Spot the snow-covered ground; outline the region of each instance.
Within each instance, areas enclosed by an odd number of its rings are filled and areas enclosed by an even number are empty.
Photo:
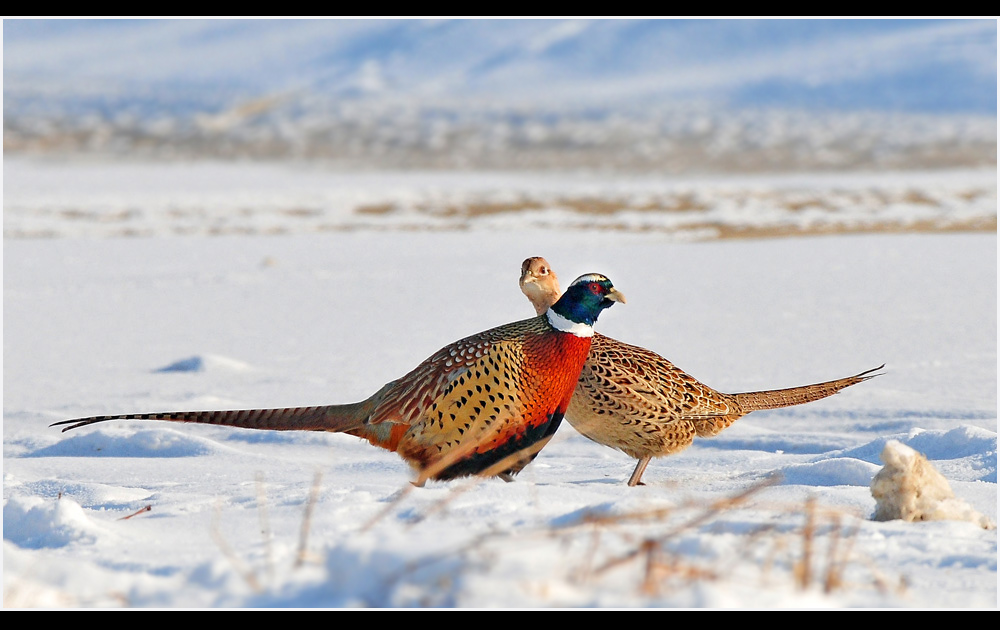
[[[389,226],[365,225],[356,207],[435,197],[412,176],[329,176],[318,172],[278,184],[263,171],[194,167],[185,185],[157,184],[148,167],[56,170],[52,178],[10,159],[4,165],[4,607],[369,606],[997,607],[996,532],[965,522],[875,522],[870,485],[884,444],[893,438],[925,454],[962,500],[997,522],[997,241],[995,233],[845,235],[772,240],[680,241],[671,231],[580,228],[556,219],[542,225],[514,212],[505,220],[439,226],[414,210],[371,215]],[[455,339],[533,313],[516,284],[521,260],[532,255],[546,256],[566,282],[582,272],[603,271],[630,300],[605,312],[597,328],[608,335],[655,350],[709,385],[728,392],[791,386],[846,376],[886,363],[883,375],[820,402],[745,417],[717,437],[650,465],[641,488],[625,487],[633,460],[584,439],[567,424],[515,482],[461,480],[415,489],[402,459],[345,435],[260,432],[164,423],[108,423],[63,434],[47,425],[67,418],[116,412],[297,406],[359,400]],[[266,215],[260,208],[316,208],[334,217],[334,189],[371,195],[347,205],[340,229],[298,229],[296,213]],[[99,217],[123,210],[145,238],[119,238]],[[495,175],[485,190],[531,193],[523,178]],[[226,219],[251,228],[211,237],[213,221]],[[974,185],[985,186],[995,222],[996,173]],[[767,191],[785,191],[783,179],[754,180]],[[938,179],[917,177],[902,185],[927,190]],[[844,175],[816,194],[851,188]],[[723,180],[699,189],[722,198]],[[181,219],[191,221],[190,236],[176,237]],[[562,192],[540,177],[535,190]],[[224,193],[247,186],[246,200]],[[455,175],[438,187],[457,189]],[[58,238],[29,238],[36,229]],[[199,207],[202,215],[170,214]]]

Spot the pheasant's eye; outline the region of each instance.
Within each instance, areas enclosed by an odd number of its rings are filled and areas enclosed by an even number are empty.
[[[602,294],[603,289],[599,283],[595,282],[591,282],[589,285],[589,289],[593,294],[598,295]]]
[[[541,275],[547,275],[548,271],[547,268],[543,267],[539,270],[539,272]]]

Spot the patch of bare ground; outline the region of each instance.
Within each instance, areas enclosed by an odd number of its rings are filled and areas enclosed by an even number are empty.
[[[711,222],[698,222],[675,227],[654,226],[636,226],[623,223],[575,224],[574,229],[617,232],[658,233],[683,236],[684,240],[699,241],[784,238],[810,236],[860,234],[950,233],[969,232],[997,232],[997,217],[989,217],[947,222],[930,220],[907,222],[870,222],[862,224],[828,224],[812,226],[786,225],[759,226],[747,225],[733,225]]]
[[[987,191],[983,189],[972,189],[958,193],[959,197],[966,201],[970,202],[975,200],[986,195]]]
[[[537,201],[520,200],[511,202],[478,202],[459,205],[448,205],[441,207],[419,206],[418,210],[422,213],[444,218],[463,217],[472,218],[543,209],[548,205]]]
[[[323,210],[313,208],[295,207],[280,210],[280,214],[291,217],[309,218],[323,215]]]
[[[355,214],[375,216],[386,215],[390,214],[398,208],[394,203],[382,203],[380,204],[372,204],[359,206],[354,210]]]
[[[897,233],[997,232],[997,216],[985,216],[951,219],[946,216],[908,220],[894,218],[850,217],[846,207],[885,206],[902,203],[919,206],[940,207],[942,202],[919,190],[889,191],[875,189],[859,193],[838,190],[835,203],[819,195],[810,194],[751,191],[739,196],[783,210],[791,216],[810,210],[822,210],[830,215],[827,222],[808,225],[792,224],[738,224],[698,219],[698,214],[711,210],[714,203],[689,192],[667,194],[639,200],[620,197],[565,197],[545,200],[524,198],[508,201],[477,201],[439,204],[421,203],[409,208],[414,214],[449,220],[447,225],[386,227],[386,229],[439,230],[472,228],[476,219],[544,210],[562,210],[580,216],[571,229],[683,235],[690,240],[752,239],[844,234]],[[669,225],[646,224],[633,220],[613,221],[618,213],[643,214],[689,214],[691,220]],[[383,216],[404,210],[399,204],[389,202],[356,207],[355,214],[366,216]],[[971,189],[958,196],[970,202],[988,194],[985,190]],[[728,201],[743,205],[740,199],[726,195]]]
[[[789,211],[796,212],[809,209],[816,209],[829,210],[834,209],[825,201],[818,198],[808,198],[810,199],[792,200],[783,202],[783,207]]]
[[[981,217],[955,221],[925,220],[906,222],[889,221],[858,224],[834,224],[811,226],[741,226],[714,224],[686,225],[684,230],[714,230],[718,240],[774,238],[808,236],[847,234],[933,233],[976,232],[997,232],[997,216],[993,217]]]
[[[711,206],[707,203],[698,199],[696,195],[687,193],[639,203],[624,199],[590,197],[562,198],[549,201],[527,200],[457,203],[443,205],[421,204],[414,207],[417,213],[441,218],[473,218],[547,209],[566,209],[582,215],[595,216],[608,216],[622,211],[645,212],[699,212],[709,210]],[[392,203],[361,205],[354,210],[355,214],[371,216],[381,216],[390,214],[399,210],[399,205]]]

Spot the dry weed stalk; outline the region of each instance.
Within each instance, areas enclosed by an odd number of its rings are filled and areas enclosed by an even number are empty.
[[[823,592],[829,594],[848,586],[844,575],[848,564],[852,559],[861,560],[853,557],[854,545],[860,526],[856,524],[849,528],[844,525],[842,512],[834,510],[817,511],[815,498],[810,497],[803,508],[807,519],[802,530],[802,559],[792,567],[798,586],[804,590],[810,587],[814,581],[821,583]],[[817,523],[820,518],[829,522],[828,543],[825,564],[821,579],[814,577],[813,565],[817,557],[815,546],[818,529]],[[888,582],[870,560],[864,558],[864,563],[872,573],[872,583],[883,592],[889,592]]]
[[[657,546],[662,548],[663,544],[683,533],[701,525],[725,510],[734,508],[765,488],[775,484],[780,480],[780,476],[774,475],[732,497],[727,497],[713,503],[700,514],[676,527],[665,534],[649,540]],[[598,575],[642,555],[642,545],[640,547],[619,557],[609,560],[595,571]],[[631,520],[631,515],[626,515],[625,520]]]
[[[273,582],[275,576],[272,546],[271,542],[272,538],[268,520],[266,490],[264,485],[263,474],[258,472],[255,478],[257,494],[257,501],[261,532],[265,549],[265,560],[269,579]]]
[[[777,535],[778,528],[776,524],[770,523],[756,527],[745,535],[741,549],[733,555],[730,562],[715,572],[720,575],[730,575],[736,572],[738,567],[743,564],[756,562],[761,570],[762,580],[766,581],[778,558],[780,553],[787,550],[788,546],[783,537]],[[768,551],[762,563],[754,559],[754,551],[764,546]]]
[[[832,514],[833,525],[827,559],[827,569],[823,585],[824,592],[830,594],[844,585],[843,573],[851,554],[858,529],[857,525],[848,532],[846,536],[847,548],[842,552],[838,553],[839,544],[842,540],[841,533],[844,531],[839,514]]]
[[[151,505],[147,505],[133,513],[120,518],[117,520],[127,520],[132,518],[140,514],[151,511],[152,507]]]
[[[494,476],[500,476],[513,466],[530,459],[542,449],[552,439],[550,437],[518,451],[502,459],[473,477],[465,484],[457,485],[442,499],[434,503],[422,514],[414,518],[409,525],[411,527],[443,509],[461,495]],[[421,487],[436,474],[474,451],[487,436],[474,440],[470,440],[464,445],[450,452],[446,457],[421,471],[416,480],[401,488],[387,505],[361,527],[362,531],[366,531],[388,515],[413,489]]]
[[[254,592],[259,593],[263,590],[254,572],[246,568],[232,549],[228,544],[221,532],[219,525],[221,520],[221,501],[216,502],[212,521],[211,532],[213,540],[233,567],[239,573]]]
[[[412,485],[408,485],[403,487],[391,497],[386,506],[361,526],[360,530],[363,532],[367,531],[384,518],[416,487]]]
[[[812,496],[798,509],[805,517],[802,527],[794,532],[800,539],[799,545],[787,545],[785,536],[776,536],[779,527],[773,523],[758,527],[743,537],[742,546],[729,565],[707,568],[691,562],[668,548],[667,544],[686,532],[694,530],[726,511],[736,508],[761,490],[777,482],[778,477],[772,477],[736,495],[725,498],[699,509],[697,514],[660,535],[644,537],[628,551],[606,560],[595,569],[591,568],[598,553],[596,540],[610,527],[667,518],[680,510],[697,507],[692,505],[639,511],[618,515],[585,515],[579,523],[594,526],[592,545],[578,574],[579,579],[591,579],[634,561],[641,562],[640,591],[646,595],[657,595],[666,579],[681,579],[687,582],[714,580],[734,572],[737,565],[753,559],[762,542],[770,543],[770,550],[763,562],[757,562],[765,576],[769,573],[780,556],[798,550],[798,558],[791,563],[793,581],[799,589],[805,590],[818,583],[827,595],[848,586],[845,575],[848,564],[853,559],[854,545],[860,525],[845,526],[842,513],[835,510],[821,509]],[[891,591],[890,581],[868,562],[875,586],[884,591]],[[824,555],[817,547],[822,535],[828,543]]]
[[[434,503],[422,514],[413,519],[409,526],[417,524],[432,515],[442,510],[462,494],[476,487],[480,484],[494,476],[499,475],[513,466],[526,460],[530,461],[531,457],[541,450],[551,438],[547,438],[514,453],[500,460],[474,477],[467,483],[458,486],[452,490],[442,499]]]
[[[767,523],[740,534],[738,551],[708,566],[703,558],[670,547],[683,535],[695,531],[727,512],[746,508],[745,503],[763,490],[779,482],[781,477],[774,475],[734,495],[707,503],[695,503],[638,510],[622,514],[587,513],[574,523],[512,533],[501,531],[485,533],[450,551],[426,556],[408,564],[387,580],[396,582],[420,570],[444,562],[459,560],[459,566],[447,571],[461,571],[473,565],[490,566],[502,552],[495,544],[505,545],[534,537],[555,539],[568,546],[582,535],[584,544],[579,563],[569,569],[568,580],[582,584],[635,561],[638,572],[636,588],[645,597],[656,597],[667,591],[669,582],[685,584],[718,580],[736,573],[741,565],[756,565],[764,578],[777,566],[788,566],[795,587],[803,590],[819,586],[826,595],[848,587],[845,575],[849,562],[859,560],[852,555],[860,525],[846,526],[843,512],[820,507],[812,496],[796,507],[784,505],[778,509],[787,516],[804,515],[803,525],[787,532],[780,523]],[[413,522],[418,523],[439,512],[461,495],[486,479],[476,478],[466,484],[452,488]],[[629,543],[629,537],[635,535],[632,526],[652,526],[672,518],[676,524],[666,522],[667,530],[653,535],[638,535]],[[900,591],[904,586],[896,588],[869,562],[873,584],[883,592]],[[600,561],[602,547],[625,542],[626,551]],[[412,490],[412,486],[403,489],[390,508]],[[609,536],[617,530],[617,538]]]
[[[804,510],[806,519],[802,532],[802,556],[799,562],[794,565],[793,569],[793,573],[800,588],[804,590],[808,588],[811,581],[811,569],[810,564],[812,553],[812,548],[815,531],[815,497],[809,496],[805,503]]]
[[[670,576],[681,576],[688,580],[717,579],[717,572],[706,570],[689,563],[684,563],[664,552],[663,542],[701,524],[719,512],[738,505],[760,490],[777,482],[778,477],[772,477],[735,496],[716,501],[702,514],[661,537],[643,540],[636,550],[620,558],[609,561],[595,570],[591,568],[599,551],[602,533],[610,526],[659,520],[667,517],[679,509],[674,507],[645,510],[619,515],[586,514],[576,523],[558,528],[546,527],[537,531],[517,535],[521,537],[536,535],[550,538],[571,536],[581,528],[585,528],[591,540],[588,553],[584,554],[586,560],[575,581],[587,581],[593,576],[637,557],[646,558],[644,590],[651,593],[656,590],[655,582]],[[489,540],[510,538],[506,533],[492,532],[477,537],[451,554],[429,557],[410,565],[395,578],[401,579],[404,575],[454,556],[463,556],[475,551],[489,553],[484,549]],[[460,495],[487,479],[478,477],[468,483],[450,491],[447,496],[435,503],[414,522],[419,522],[442,509]],[[494,468],[502,471],[518,458],[530,455],[533,451],[515,454],[497,464]],[[393,505],[409,492],[413,488],[403,488]],[[379,519],[389,510],[383,510]]]
[[[260,593],[264,590],[254,571],[246,567],[226,540],[219,526],[221,519],[221,502],[216,502],[211,530],[212,538],[223,554],[254,592]],[[255,478],[261,533],[264,545],[266,570],[270,583],[275,580],[275,569],[271,539],[271,534],[267,512],[267,502],[262,473],[258,473]],[[312,512],[318,498],[322,476],[321,471],[316,471],[300,530],[299,547],[294,567],[298,568],[304,563],[307,556],[307,546]],[[150,506],[136,513],[151,510]]]
[[[321,471],[317,470],[314,477],[314,481],[311,489],[309,499],[307,503],[300,531],[300,543],[296,561],[294,565],[297,569],[305,562],[307,554],[308,538],[311,522],[312,512],[318,500],[319,493],[322,477]]]

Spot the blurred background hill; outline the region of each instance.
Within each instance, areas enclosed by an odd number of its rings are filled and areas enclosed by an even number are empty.
[[[4,155],[77,155],[161,159],[317,160],[338,167],[388,169],[580,169],[616,172],[689,173],[952,168],[996,165],[997,23],[993,20],[536,20],[370,20],[4,20]]]

